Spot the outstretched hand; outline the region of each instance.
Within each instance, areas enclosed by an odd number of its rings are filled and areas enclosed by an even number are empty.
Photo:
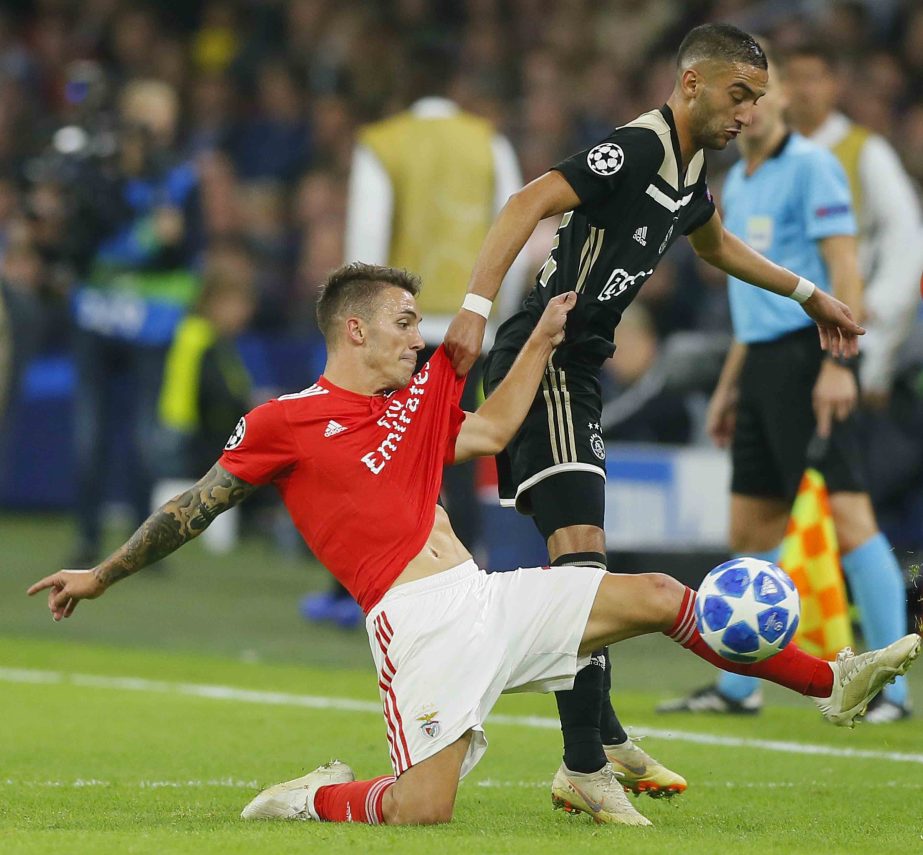
[[[565,325],[568,313],[576,306],[577,294],[573,290],[553,297],[547,305],[536,327],[536,333],[548,335],[553,347],[559,345],[565,337]]]
[[[821,348],[832,356],[853,357],[858,355],[859,349],[858,337],[866,332],[854,319],[848,306],[844,303],[816,287],[810,298],[801,305],[804,310],[818,325]]]
[[[30,597],[43,590],[48,589],[48,606],[54,620],[58,621],[71,616],[80,600],[97,598],[106,590],[106,586],[100,581],[92,570],[61,570],[29,586],[27,593]]]

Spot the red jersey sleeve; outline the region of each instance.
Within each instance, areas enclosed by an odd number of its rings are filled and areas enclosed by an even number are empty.
[[[459,377],[455,372],[443,345],[439,345],[430,360],[431,369],[440,379],[440,386],[445,390],[449,403],[449,415],[447,439],[444,457],[444,465],[453,465],[455,458],[455,448],[458,435],[466,416],[460,405],[460,401],[464,388],[467,375]]]
[[[270,482],[277,476],[294,465],[297,460],[296,447],[281,404],[275,399],[256,408],[241,418],[227,443],[218,463],[232,474],[252,485],[262,485]]]

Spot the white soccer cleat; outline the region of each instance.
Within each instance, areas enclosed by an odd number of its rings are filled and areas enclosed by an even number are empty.
[[[337,760],[333,760],[302,777],[267,788],[257,795],[242,811],[241,818],[248,819],[320,820],[314,809],[314,798],[318,789],[324,786],[354,782],[355,775],[349,766]]]
[[[636,810],[627,797],[621,783],[608,762],[602,769],[594,773],[583,773],[571,772],[563,763],[559,768],[552,782],[552,804],[555,809],[563,809],[570,814],[582,812],[591,816],[595,822],[621,824],[632,826],[651,826],[651,822]]]
[[[915,633],[907,635],[884,648],[857,655],[848,647],[839,652],[835,661],[828,663],[833,671],[833,692],[829,698],[813,698],[826,719],[839,726],[853,727],[856,719],[864,714],[870,702],[886,684],[907,671],[921,651],[921,637]]]
[[[670,798],[684,792],[687,787],[687,782],[683,777],[667,768],[648,754],[629,738],[625,743],[617,745],[603,745],[604,752],[623,788],[638,795],[646,794],[654,798]]]

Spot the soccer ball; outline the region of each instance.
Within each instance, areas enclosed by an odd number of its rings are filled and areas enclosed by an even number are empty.
[[[769,562],[749,557],[742,557],[723,563],[709,572],[700,585],[695,610],[699,632],[707,644],[723,658],[739,663],[753,663],[773,656],[790,642],[798,627],[800,615],[800,600],[798,592],[790,577],[778,566]]]

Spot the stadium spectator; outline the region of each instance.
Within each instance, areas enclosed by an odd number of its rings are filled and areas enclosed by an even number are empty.
[[[300,170],[311,158],[309,130],[303,107],[303,92],[291,69],[283,62],[264,62],[260,67],[257,80],[254,114],[241,122],[230,142],[231,153],[239,176],[243,181],[263,180],[288,181],[294,179]]]
[[[428,825],[451,821],[459,782],[485,753],[484,721],[502,692],[543,691],[569,684],[601,645],[660,631],[702,659],[742,673],[762,676],[814,699],[826,720],[848,727],[891,676],[906,671],[920,652],[921,637],[912,633],[886,649],[857,656],[844,649],[833,663],[810,657],[791,643],[761,663],[739,664],[720,658],[703,640],[695,624],[695,592],[663,574],[615,575],[596,567],[536,568],[490,574],[478,569],[437,502],[444,465],[502,449],[526,415],[577,295],[572,291],[551,298],[504,381],[474,414],[459,408],[463,384],[442,347],[416,374],[416,354],[424,344],[419,328],[421,316],[414,300],[420,282],[404,271],[352,264],[330,275],[318,303],[318,320],[328,346],[325,372],[309,389],[273,400],[242,417],[218,461],[198,483],[160,507],[122,547],[90,571],[59,571],[31,585],[29,595],[48,589],[48,606],[55,621],[70,617],[81,600],[98,598],[109,586],[175,551],[264,484],[273,483],[280,491],[293,520],[320,560],[353,592],[366,613],[395,775],[358,782],[348,765],[334,761],[305,776],[266,789],[243,808],[242,818],[355,822],[377,825]],[[552,791],[555,805],[606,822],[643,827],[651,824],[630,803],[610,766],[597,780],[557,773]]]
[[[859,611],[863,633],[869,648],[887,644],[906,633],[906,604],[902,574],[888,539],[879,531],[870,499],[855,408],[859,393],[852,361],[824,356],[810,320],[789,300],[754,289],[731,275],[729,283],[735,339],[709,407],[707,428],[716,445],[733,448],[729,543],[733,552],[777,563],[792,506],[807,463],[808,446],[814,433],[827,441],[826,450],[816,465],[825,478],[842,565]],[[766,94],[754,110],[752,123],[741,136],[743,159],[733,166],[724,187],[725,222],[728,230],[777,263],[795,266],[860,314],[862,290],[854,236],[856,231],[846,173],[831,153],[790,131],[782,115],[789,104],[786,66],[773,61]],[[657,707],[662,712],[757,713],[763,703],[758,681],[745,676],[722,674],[718,683]],[[903,679],[888,687],[865,720],[878,724],[909,716],[906,685]]]

